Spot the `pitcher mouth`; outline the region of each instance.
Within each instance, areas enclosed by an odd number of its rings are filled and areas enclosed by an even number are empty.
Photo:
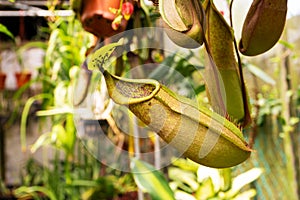
[[[148,100],[155,96],[161,87],[159,82],[153,79],[131,79],[120,77],[113,75],[106,71],[103,73],[105,77],[108,90],[110,96],[117,104],[128,105],[143,102]]]

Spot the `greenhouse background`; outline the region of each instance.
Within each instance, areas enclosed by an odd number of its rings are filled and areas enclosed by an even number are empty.
[[[204,107],[222,113],[222,107],[213,107],[212,103],[216,89],[210,90],[215,79],[206,74],[209,55],[206,44],[191,48],[184,38],[188,31],[179,33],[174,27],[164,21],[167,17],[156,4],[167,2],[173,5],[173,1],[119,0],[115,1],[96,0],[50,1],[0,0],[0,84],[0,112],[1,121],[0,148],[0,199],[140,199],[267,199],[300,199],[300,153],[299,112],[300,98],[299,75],[300,35],[298,23],[300,16],[300,7],[296,1],[289,1],[284,29],[280,38],[270,50],[259,55],[249,56],[234,51],[234,62],[240,58],[245,85],[251,123],[245,126],[229,113],[224,117],[242,130],[246,146],[252,148],[250,157],[237,165],[218,169],[194,162],[180,151],[194,144],[190,136],[194,134],[194,127],[181,126],[176,130],[177,121],[171,119],[163,124],[168,112],[162,112],[161,119],[146,125],[144,115],[136,115],[130,105],[120,105],[109,92],[108,81],[99,70],[91,70],[95,62],[102,62],[106,72],[128,80],[154,79],[177,94],[184,96]],[[209,18],[208,5],[215,4],[216,8],[212,7],[229,24],[232,16],[232,32],[237,42],[241,40],[243,23],[252,1],[231,0],[183,1],[180,5],[191,6],[184,18],[200,3],[206,9],[204,15]],[[172,132],[188,130],[182,138],[170,142],[163,141],[170,136],[162,136],[150,126],[164,127],[169,121]],[[235,92],[225,91],[227,100],[239,95]],[[212,161],[223,160],[224,152]],[[238,106],[237,102],[224,102],[230,105]],[[225,40],[220,46],[234,41]],[[199,23],[193,18],[191,26]],[[105,49],[109,45],[116,45],[109,50]],[[175,20],[182,15],[174,14]],[[265,27],[276,26],[275,22]],[[128,92],[124,87],[121,94]],[[180,121],[186,116],[181,113]],[[142,95],[136,92],[135,98]],[[164,106],[171,104],[166,100]],[[22,80],[17,80],[18,73]]]

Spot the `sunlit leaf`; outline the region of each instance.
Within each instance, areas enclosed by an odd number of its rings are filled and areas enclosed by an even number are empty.
[[[30,110],[31,107],[34,102],[38,100],[45,99],[49,99],[53,97],[49,94],[43,94],[43,93],[29,98],[26,102],[24,106],[24,108],[21,117],[20,133],[21,143],[22,150],[25,151],[26,149],[26,134],[27,120]]]
[[[37,111],[36,115],[39,116],[46,116],[57,115],[68,114],[73,113],[73,111],[72,107],[65,105],[67,106],[61,107],[57,107],[52,109]]]
[[[299,123],[299,118],[297,117],[291,117],[289,123],[291,125],[297,125],[295,124]]]
[[[28,199],[28,194],[30,194],[32,196],[36,196],[37,193],[42,193],[46,195],[50,200],[58,200],[53,192],[45,187],[41,186],[33,186],[31,187],[24,186],[20,187],[13,191],[16,196],[17,197],[21,199]]]
[[[279,40],[278,44],[279,43],[283,45],[283,46],[289,49],[293,50],[295,45],[293,45],[293,44],[283,40]]]
[[[173,158],[171,159],[172,165],[173,165],[180,168],[184,170],[195,172],[197,172],[199,165],[199,164],[189,159],[179,158]]]
[[[248,190],[244,192],[242,192],[235,197],[234,200],[249,200],[253,199],[253,196],[254,198],[256,194],[256,190],[255,189],[251,189],[249,190]]]
[[[219,171],[222,178],[223,182],[221,190],[223,191],[227,191],[231,188],[232,182],[232,172],[231,168],[223,168],[225,169],[220,169]]]
[[[275,80],[269,76],[269,75],[259,68],[254,65],[250,64],[247,64],[246,66],[249,71],[257,77],[264,81],[265,82],[269,84],[274,85],[276,84]]]
[[[48,47],[47,43],[43,42],[35,41],[33,42],[29,42],[23,45],[18,49],[18,53],[22,53],[29,49],[34,48],[46,49]]]
[[[189,186],[190,189],[191,190],[186,192],[193,192],[197,190],[199,186],[199,183],[195,180],[197,180],[196,174],[190,171],[183,170],[179,168],[171,167],[169,167],[168,170],[168,175],[170,179],[184,183],[184,184]]]
[[[262,169],[258,168],[253,168],[239,175],[233,179],[232,186],[231,190],[229,192],[230,196],[232,196],[238,193],[243,187],[259,178],[262,173],[263,173]]]
[[[156,169],[151,165],[147,163],[136,158],[132,158],[131,161],[131,171],[133,175],[135,181],[139,188],[143,190],[145,192],[149,193],[152,199],[153,200],[160,200],[164,199],[169,200],[175,200],[173,192],[169,186],[167,181],[161,172]]]
[[[197,200],[194,196],[190,194],[183,191],[178,190],[176,191],[175,192],[175,196],[176,200]]]
[[[215,191],[213,183],[211,178],[210,177],[206,179],[201,183],[201,185],[196,192],[196,195],[197,199],[208,199],[213,196],[215,195]]]
[[[45,133],[41,135],[35,142],[32,146],[31,148],[31,152],[34,153],[41,147],[44,146],[50,145],[52,142],[51,137],[51,133]]]
[[[219,173],[218,169],[208,167],[204,166],[201,165],[198,170],[197,172],[197,176],[198,182],[203,182],[205,179],[210,178],[211,178],[214,186],[215,192],[219,191],[221,187],[222,183],[221,177]]]

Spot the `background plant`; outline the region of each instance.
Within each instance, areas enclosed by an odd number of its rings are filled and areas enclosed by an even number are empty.
[[[81,188],[80,193],[91,196],[99,191],[111,192],[111,182],[115,182],[117,178],[97,179],[99,170],[102,166],[95,162],[91,161],[95,167],[87,172],[80,169],[83,165],[77,165],[77,157],[74,153],[77,143],[70,108],[69,92],[72,85],[72,72],[76,72],[83,61],[84,53],[88,46],[75,39],[81,35],[74,35],[75,30],[80,30],[79,21],[75,22],[70,18],[67,22],[61,19],[50,25],[52,32],[46,53],[45,64],[40,70],[40,75],[38,79],[42,84],[42,93],[29,99],[22,118],[22,141],[24,142],[27,117],[31,105],[35,102],[40,102],[43,109],[38,115],[51,119],[51,131],[41,136],[31,150],[35,150],[49,144],[59,149],[56,154],[63,152],[63,159],[61,163],[59,156],[55,156],[54,171],[46,169],[44,173],[49,175],[42,175],[44,184],[42,188],[38,187],[34,188],[24,187],[16,191],[17,195],[32,194],[36,191],[40,191],[53,198],[69,197],[80,194],[75,189]],[[285,149],[284,153],[278,148],[273,157],[282,156],[276,160],[283,160],[282,168],[278,177],[276,173],[270,174],[268,170],[260,176],[268,180],[268,176],[277,176],[272,182],[279,182],[281,178],[286,176],[285,166],[288,166],[289,174],[286,188],[293,191],[287,195],[295,199],[295,189],[297,185],[297,168],[293,164],[298,158],[296,139],[291,141],[290,137],[297,137],[298,124],[299,89],[296,77],[292,76],[293,83],[292,88],[287,78],[290,74],[287,60],[297,59],[296,51],[287,44],[283,45],[289,49],[285,53],[286,57],[280,57],[267,58],[267,64],[261,64],[252,59],[243,58],[245,70],[250,72],[250,78],[254,80],[254,90],[250,90],[250,99],[254,110],[253,114],[255,123],[252,129],[245,130],[251,140],[255,138],[252,134],[257,134],[257,141],[264,133],[269,140],[271,132],[275,143],[281,143],[284,138],[285,144],[279,148]],[[188,198],[195,198],[195,193],[199,199],[204,192],[196,192],[207,189],[212,197],[223,198],[225,194],[229,198],[237,198],[238,194],[226,193],[227,189],[214,190],[219,187],[212,183],[211,176],[199,182],[198,178],[199,174],[194,171],[184,170],[175,163],[170,172],[174,191]],[[177,59],[175,54],[164,59],[163,64],[174,67],[193,83],[191,76],[197,76],[194,70],[185,59]],[[177,83],[180,79],[176,79],[176,75],[170,71],[166,72],[167,76],[176,86],[178,90],[190,97],[191,94],[186,93],[184,81]],[[253,167],[262,166],[254,159],[237,168],[233,169],[233,173],[239,173]],[[262,142],[256,142],[254,147],[260,152],[260,156],[266,156],[273,151],[269,145],[263,146]],[[193,87],[196,88],[196,98],[203,99],[205,87],[199,78]],[[272,67],[276,65],[273,76],[267,75],[269,70],[263,67],[264,65]],[[175,172],[190,174],[183,177],[188,177],[188,186],[186,186],[186,180],[182,180]],[[63,189],[53,189],[53,185],[44,183],[50,182],[54,183],[59,180],[63,180],[58,187]],[[259,179],[253,183],[259,190],[263,182]],[[107,181],[108,190],[102,190],[100,185]],[[247,196],[253,196],[256,192],[250,189]],[[73,167],[79,169],[81,176],[77,175]],[[289,83],[281,90],[279,89],[280,81],[282,85]],[[147,51],[138,54],[147,57]],[[120,176],[120,172],[113,172],[116,177]],[[268,161],[264,160],[267,164],[265,168],[270,169]],[[24,178],[24,185],[30,185]],[[282,192],[272,192],[274,196]],[[37,185],[42,182],[38,181],[32,185]],[[217,173],[212,169],[212,175]],[[143,57],[140,61],[148,60]],[[74,55],[81,56],[74,59]],[[96,176],[85,175],[91,173]],[[89,182],[85,178],[94,180]],[[290,101],[285,101],[287,96]],[[191,53],[187,57],[195,55]],[[286,104],[290,102],[297,104]],[[282,75],[281,80],[278,74]],[[88,41],[86,37],[83,41]],[[154,72],[153,77],[157,77]],[[253,84],[249,82],[249,87]],[[261,190],[256,191],[261,194]],[[272,131],[268,130],[271,126]],[[249,178],[249,182],[253,179]]]
[[[54,22],[49,24],[51,34],[45,52],[44,66],[39,69],[39,75],[36,81],[41,84],[42,88],[41,93],[31,97],[27,101],[24,107],[21,120],[21,138],[23,151],[27,151],[26,136],[26,127],[29,113],[34,103],[39,103],[41,109],[36,113],[44,124],[49,123],[50,130],[42,134],[31,147],[30,150],[34,153],[37,149],[48,146],[54,147],[54,158],[48,158],[53,160],[50,167],[30,161],[27,168],[23,174],[23,186],[15,190],[15,195],[21,198],[28,196],[39,198],[38,194],[42,193],[51,199],[78,199],[79,196],[84,199],[96,199],[100,198],[107,199],[128,191],[135,190],[135,185],[129,175],[124,176],[119,172],[111,170],[106,171],[106,168],[84,149],[84,147],[76,136],[76,130],[73,118],[73,103],[72,99],[74,88],[74,83],[79,71],[79,67],[83,62],[85,58],[85,54],[91,43],[92,39],[91,35],[84,31],[81,26],[80,22],[73,17],[67,18],[58,18]],[[107,171],[111,176],[105,176]]]

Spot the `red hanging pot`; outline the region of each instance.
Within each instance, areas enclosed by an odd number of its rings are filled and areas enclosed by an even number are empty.
[[[0,73],[0,90],[3,90],[5,87],[6,74],[5,74],[1,72]]]
[[[113,20],[118,16],[109,10],[112,8],[113,9],[119,9],[120,5],[120,0],[84,0],[86,1],[82,1],[82,10],[80,18],[81,21],[85,30],[99,37],[110,37],[125,30],[127,25],[127,20],[123,19],[122,20],[117,30],[112,29],[112,24]]]
[[[17,85],[18,89],[19,88],[25,84],[30,81],[31,77],[31,73],[29,72],[16,72],[15,74]]]

